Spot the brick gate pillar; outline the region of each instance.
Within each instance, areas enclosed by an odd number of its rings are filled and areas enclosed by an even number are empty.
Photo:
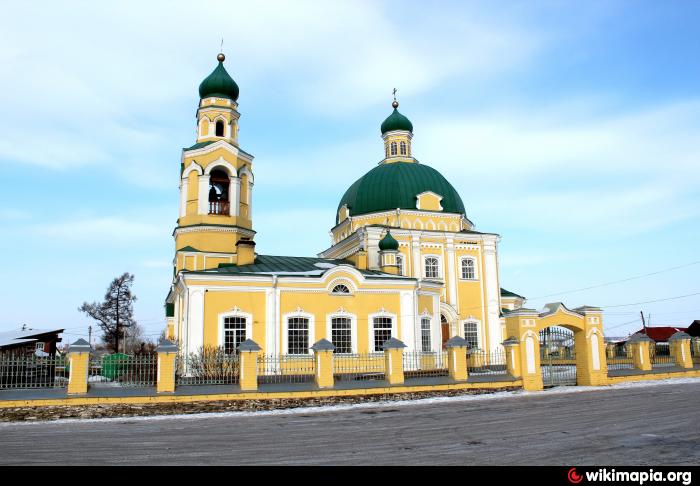
[[[691,344],[691,336],[684,332],[677,332],[669,338],[670,351],[677,366],[686,369],[693,368],[693,363],[690,346]]]
[[[401,341],[393,337],[385,342],[383,346],[385,357],[385,370],[386,379],[390,385],[404,384],[403,356],[403,352],[406,345]]]
[[[521,308],[507,313],[505,317],[507,335],[515,337],[519,344],[519,367],[524,389],[534,391],[543,389],[543,384],[540,357],[539,335],[537,327],[537,321],[539,314],[536,310]]]
[[[628,339],[627,344],[630,349],[633,360],[633,365],[635,369],[645,371],[651,371],[652,367],[650,353],[650,345],[654,341],[644,334],[638,333]]]

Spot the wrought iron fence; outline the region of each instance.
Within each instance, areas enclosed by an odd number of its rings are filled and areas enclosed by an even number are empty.
[[[226,354],[222,348],[209,352],[201,352],[178,356],[176,366],[176,385],[222,385],[235,384],[239,383],[240,365],[239,355],[235,354]]]
[[[403,366],[405,379],[448,376],[449,375],[447,354],[445,351],[433,352],[408,351],[403,353]]]
[[[313,382],[315,378],[315,363],[313,355],[260,355],[257,362],[258,368],[258,382],[261,384],[284,383],[306,383]]]
[[[385,357],[383,353],[363,353],[359,354],[334,354],[334,379],[337,381],[343,381],[347,382],[354,381],[366,381],[373,380],[382,381],[386,379],[385,372]]]
[[[148,387],[156,385],[157,377],[157,354],[138,355],[134,356],[118,353],[101,357],[90,357],[88,373],[88,382],[91,386],[102,387],[114,386],[133,387]]]
[[[607,359],[608,370],[612,370],[631,369],[634,367],[632,354],[631,353],[631,349],[626,345],[621,346],[615,345],[613,355]]]
[[[467,351],[467,366],[468,374],[479,375],[494,375],[507,373],[506,358],[504,350],[499,350],[490,352],[477,349]]]
[[[67,386],[69,375],[69,369],[67,357],[59,356],[39,357],[33,356],[0,356],[0,389],[54,388],[62,388]]]
[[[673,366],[676,364],[673,357],[670,353],[670,347],[668,343],[656,343],[650,345],[651,363],[653,367],[668,367]]]

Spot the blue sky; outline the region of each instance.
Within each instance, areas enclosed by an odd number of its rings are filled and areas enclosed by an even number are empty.
[[[68,342],[85,334],[89,320],[76,310],[82,302],[100,299],[110,279],[126,270],[135,274],[136,316],[152,338],[163,328],[162,302],[169,288],[174,247],[171,233],[177,219],[180,149],[194,142],[198,83],[213,69],[222,35],[228,70],[240,86],[240,145],[255,156],[254,222],[258,251],[269,254],[314,255],[329,246],[336,205],[346,188],[383,157],[378,125],[390,113],[391,89],[397,86],[401,110],[415,124],[414,155],[443,173],[461,193],[471,220],[483,231],[500,233],[501,284],[532,299],[527,305],[538,308],[548,301],[605,306],[607,335],[623,335],[637,328],[640,308],[651,315],[652,324],[683,325],[700,316],[700,295],[639,305],[626,305],[699,292],[700,250],[700,82],[700,3],[687,1],[499,2],[354,2],[15,2],[4,6],[0,42],[0,105],[4,114],[0,119],[0,248],[4,257],[0,282],[0,331],[25,323],[35,327],[66,326]],[[682,268],[639,279],[546,298],[542,296],[677,267]],[[306,223],[302,231],[293,223],[301,217]]]

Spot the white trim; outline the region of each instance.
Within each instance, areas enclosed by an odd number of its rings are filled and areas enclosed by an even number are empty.
[[[252,329],[253,317],[251,313],[242,312],[238,307],[218,314],[218,346],[224,348],[225,344],[224,339],[224,321],[226,317],[241,317],[246,319],[245,330],[246,335],[245,336],[246,339],[253,339]]]
[[[282,317],[282,354],[288,355],[288,319],[297,317],[309,319],[309,327],[308,342],[309,348],[307,351],[308,356],[313,353],[310,347],[316,342],[315,337],[315,318],[314,314],[308,313],[298,308],[296,311],[285,313]]]
[[[475,256],[466,255],[459,257],[459,270],[458,274],[459,276],[459,280],[466,281],[474,281],[479,280],[479,275],[477,257]],[[462,273],[463,265],[463,261],[470,260],[473,262],[474,276],[473,278],[463,278],[463,271]]]
[[[199,165],[194,161],[192,161],[189,166],[185,169],[184,168],[183,172],[181,176],[181,179],[186,180],[188,179],[189,175],[192,171],[196,171],[200,176],[203,175],[203,170],[201,166]]]
[[[444,270],[442,267],[442,256],[437,254],[422,254],[422,267],[421,274],[423,278],[438,279],[442,279],[444,275]],[[437,261],[437,267],[438,275],[435,277],[428,277],[426,269],[427,264],[426,263],[427,258],[435,258]]]
[[[465,325],[468,323],[476,324],[477,344],[477,349],[484,349],[483,341],[482,328],[480,320],[473,318],[468,318],[460,321],[460,329],[458,330],[460,333],[462,338],[466,339]]]
[[[375,351],[374,318],[380,317],[384,317],[391,318],[392,322],[391,337],[397,337],[397,329],[398,323],[396,314],[390,313],[383,309],[378,312],[368,315],[368,319],[367,323],[368,327],[368,353],[377,353],[382,351]]]
[[[358,353],[358,340],[357,315],[347,312],[342,308],[326,315],[326,334],[328,341],[332,341],[332,318],[346,318],[350,319],[351,325],[351,353],[354,354]],[[340,354],[341,357],[343,354]]]
[[[235,167],[229,162],[222,157],[218,157],[220,158],[216,160],[207,165],[204,174],[209,176],[213,170],[221,167],[225,168],[229,176],[237,176],[238,172]]]

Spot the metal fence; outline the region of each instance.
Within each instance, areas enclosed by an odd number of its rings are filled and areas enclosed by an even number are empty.
[[[447,353],[443,351],[433,352],[408,351],[403,354],[403,366],[405,379],[421,378],[428,377],[443,377],[449,375]]]
[[[337,381],[364,381],[375,380],[382,381],[386,379],[385,372],[385,355],[382,353],[365,353],[361,354],[334,354],[334,379]]]
[[[653,367],[668,367],[676,365],[674,358],[670,353],[670,347],[668,343],[655,343],[657,344],[650,344],[651,363]]]
[[[613,370],[632,369],[634,366],[631,351],[626,345],[622,346],[615,345],[613,356],[607,359],[608,370]]]
[[[257,362],[258,368],[258,382],[261,384],[284,383],[306,383],[313,382],[315,378],[315,361],[313,355],[260,355]]]
[[[88,377],[88,385],[99,387],[148,387],[156,385],[157,375],[157,354],[150,354],[133,356],[122,354],[114,354],[101,357],[91,357],[89,362]]]
[[[41,357],[33,356],[0,356],[0,389],[54,388],[62,388],[67,386],[69,375],[68,359],[62,356]]]
[[[467,351],[467,366],[468,374],[472,375],[494,375],[507,373],[506,358],[504,350],[491,351],[491,352],[476,349]]]
[[[176,368],[176,385],[218,385],[239,384],[240,362],[238,354],[226,354],[222,352],[216,352],[214,353],[194,353],[187,355],[182,355],[177,357]]]

